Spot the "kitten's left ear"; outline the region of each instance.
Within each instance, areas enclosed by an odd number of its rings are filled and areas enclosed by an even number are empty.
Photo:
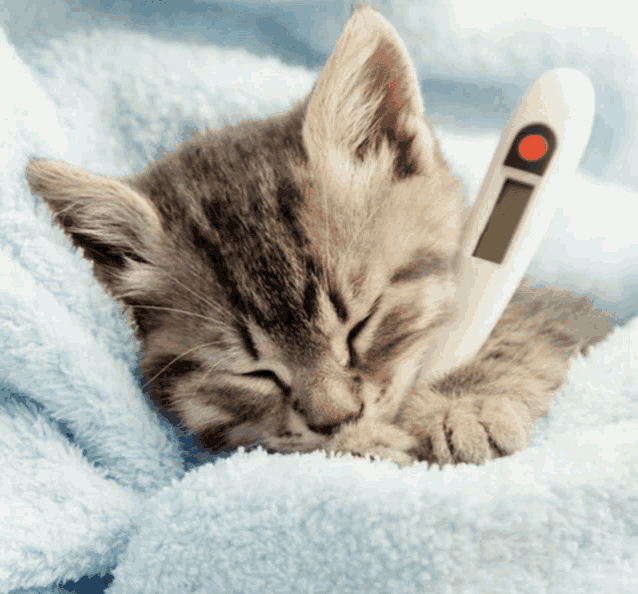
[[[348,21],[337,42],[334,50],[316,82],[309,100],[303,131],[304,140],[311,162],[329,167],[355,169],[358,162],[379,154],[379,150],[384,143],[389,147],[393,158],[381,160],[380,166],[392,167],[392,178],[402,178],[416,173],[423,174],[430,172],[441,162],[437,144],[428,121],[425,117],[417,76],[406,48],[393,27],[375,10],[365,7],[357,7]]]
[[[28,181],[32,191],[39,194],[51,211],[56,222],[70,237],[75,245],[83,248],[85,256],[94,262],[94,273],[98,281],[112,291],[119,294],[130,289],[125,280],[134,278],[136,270],[153,261],[156,247],[162,240],[162,229],[158,213],[150,201],[122,181],[109,177],[97,175],[59,161],[42,159],[31,161],[28,168]]]

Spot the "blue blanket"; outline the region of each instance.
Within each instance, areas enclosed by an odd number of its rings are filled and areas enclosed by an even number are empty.
[[[464,465],[439,469],[420,464],[400,469],[392,463],[345,457],[328,459],[321,453],[286,456],[239,451],[224,459],[190,458],[186,440],[156,415],[140,390],[135,341],[120,310],[93,279],[89,264],[70,246],[37,196],[30,194],[24,174],[29,155],[57,157],[99,172],[125,173],[172,146],[186,133],[175,122],[219,124],[241,113],[276,112],[310,87],[312,74],[296,69],[210,49],[208,58],[229,69],[222,89],[214,87],[224,111],[216,111],[212,87],[196,77],[182,84],[179,116],[173,117],[164,93],[170,86],[170,68],[150,40],[130,34],[77,36],[40,55],[41,77],[24,64],[0,32],[0,57],[7,84],[0,99],[6,117],[0,124],[0,154],[5,165],[0,182],[0,593],[60,593],[60,585],[88,576],[109,574],[113,578],[106,593],[259,592],[637,592],[638,584],[638,384],[635,378],[638,322],[619,327],[586,358],[574,361],[569,382],[547,418],[539,423],[528,450],[482,467]],[[115,47],[125,46],[125,55],[148,61],[147,81],[131,80],[127,87],[108,65]],[[153,104],[155,96],[167,113],[144,121],[142,104]],[[183,60],[190,47],[175,45],[168,60]],[[203,98],[195,107],[187,102],[199,92]],[[77,83],[80,77],[94,76],[91,85]]]

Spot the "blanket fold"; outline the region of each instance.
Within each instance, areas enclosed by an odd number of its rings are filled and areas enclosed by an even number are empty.
[[[467,466],[428,470],[419,465],[401,470],[389,462],[368,463],[351,458],[327,459],[321,454],[287,457],[257,452],[236,455],[227,460],[191,471],[181,482],[148,500],[144,516],[137,519],[139,530],[114,573],[116,580],[109,591],[125,593],[133,579],[136,592],[207,591],[234,592],[402,592],[449,591],[492,592],[609,591],[610,577],[616,581],[616,591],[629,591],[638,584],[635,570],[637,525],[634,488],[638,458],[634,445],[638,423],[623,421],[596,431],[573,432],[555,437],[556,453],[549,458],[547,448],[536,446],[514,459],[502,459],[486,467]]]

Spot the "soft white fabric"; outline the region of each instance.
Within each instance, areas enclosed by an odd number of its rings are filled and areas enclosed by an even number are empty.
[[[575,360],[568,385],[524,453],[486,465],[428,469],[424,464],[398,470],[392,463],[349,458],[328,459],[322,454],[283,456],[241,452],[185,471],[180,443],[151,410],[138,387],[134,341],[119,310],[94,281],[88,264],[71,248],[39,200],[29,193],[23,173],[29,154],[54,156],[105,173],[128,173],[181,140],[180,122],[214,125],[280,110],[312,86],[312,74],[237,52],[154,41],[144,37],[99,32],[87,37],[77,34],[41,52],[36,78],[0,34],[0,63],[12,79],[2,92],[0,151],[5,165],[0,178],[0,592],[60,592],[56,584],[110,571],[115,578],[108,593],[245,592],[634,592],[638,590],[638,387],[634,378],[638,322],[618,329],[586,359]],[[616,242],[624,229],[610,220],[600,236]],[[615,262],[610,255],[608,268],[636,270],[636,264]],[[177,65],[192,78],[171,79]],[[564,241],[577,247],[582,238],[565,234]],[[561,255],[561,266],[570,270],[571,253]],[[468,154],[465,170],[481,171]]]

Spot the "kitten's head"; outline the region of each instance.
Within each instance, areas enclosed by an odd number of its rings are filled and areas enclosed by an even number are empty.
[[[283,451],[309,450],[323,445],[341,424],[366,416],[390,422],[416,371],[430,332],[446,319],[452,290],[451,263],[458,245],[462,188],[443,160],[423,110],[417,79],[406,49],[391,25],[372,9],[360,8],[353,13],[308,98],[285,115],[198,135],[138,175],[121,180],[95,175],[56,161],[35,160],[29,166],[30,187],[44,198],[58,223],[93,262],[95,276],[113,296],[130,307],[143,352],[142,366],[155,398],[201,436],[203,444],[214,449],[259,443]]]

